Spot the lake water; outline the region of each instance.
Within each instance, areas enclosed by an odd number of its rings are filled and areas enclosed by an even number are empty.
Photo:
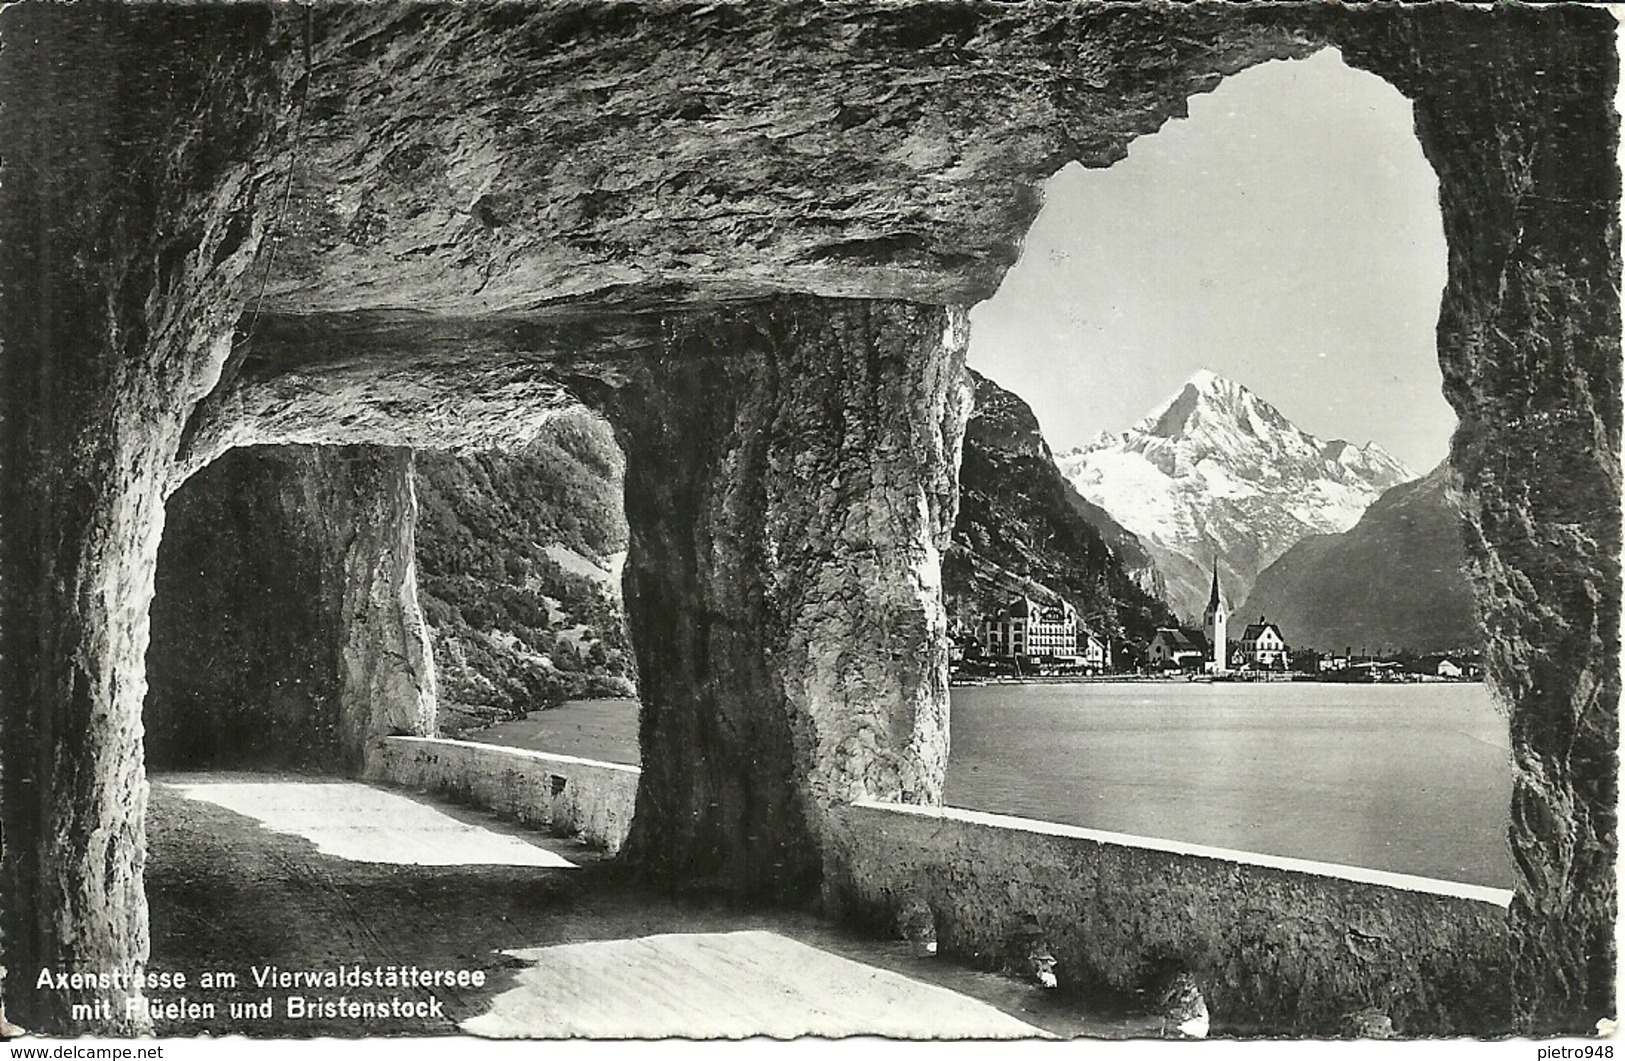
[[[1511,887],[1511,875],[1504,839],[1511,789],[1507,726],[1483,684],[1348,685],[1309,683],[1123,683],[963,686],[952,691],[951,753],[945,797],[950,805],[1132,834],[1401,872],[1496,887]],[[573,703],[484,731],[476,739],[632,764],[637,762],[635,700]]]

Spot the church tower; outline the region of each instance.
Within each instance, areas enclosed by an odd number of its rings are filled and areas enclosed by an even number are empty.
[[[1212,653],[1211,670],[1213,674],[1222,674],[1228,671],[1227,628],[1228,614],[1221,595],[1217,560],[1215,555],[1213,570],[1213,577],[1210,599],[1204,613],[1204,633],[1210,644]]]

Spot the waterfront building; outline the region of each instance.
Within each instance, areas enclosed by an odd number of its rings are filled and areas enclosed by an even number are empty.
[[[1087,671],[1098,673],[1106,671],[1109,666],[1109,645],[1105,640],[1086,630],[1078,635],[1077,648],[1078,654],[1081,658],[1081,665]]]
[[[1025,596],[986,618],[984,625],[984,645],[987,656],[1026,657],[1076,656],[1079,647],[1077,614],[1065,600],[1055,605],[1046,605]]]
[[[1408,669],[1416,673],[1431,675],[1451,679],[1475,679],[1482,676],[1481,664],[1465,654],[1447,655],[1441,653],[1419,657]]]
[[[1287,657],[1287,645],[1281,632],[1275,624],[1267,621],[1266,617],[1260,615],[1259,622],[1246,626],[1236,655],[1245,666],[1263,669],[1285,669]]]
[[[1183,669],[1200,667],[1207,655],[1206,647],[1178,628],[1158,628],[1147,650],[1147,661],[1152,669],[1163,669],[1176,668]]]

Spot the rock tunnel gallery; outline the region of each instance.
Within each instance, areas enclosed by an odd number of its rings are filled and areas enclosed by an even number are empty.
[[[591,971],[614,944],[675,976],[708,960],[755,970],[765,954],[844,978],[854,962],[899,1009],[966,1014],[928,994],[969,990],[969,971],[1042,959],[1064,990],[1129,997],[1172,969],[1200,984],[1218,1032],[1340,1035],[1352,1014],[1375,1012],[1400,1033],[1589,1034],[1614,1014],[1621,388],[1615,18],[1602,7],[855,3],[8,7],[0,16],[4,143],[4,440],[0,636],[4,1017],[40,1035],[197,1033],[186,1012],[253,1013],[252,966],[491,972],[488,993],[377,1001],[380,1024],[343,1024],[351,1005],[300,1003],[334,1022],[267,1022],[249,1034],[612,1034],[644,1025],[527,1025],[497,995],[550,965]],[[1450,447],[1489,682],[1506,711],[1514,783],[1505,841],[1516,872],[1505,900],[1032,826],[941,808],[948,751],[949,641],[940,567],[958,504],[969,308],[993,295],[1041,206],[1043,183],[1069,162],[1104,169],[1232,73],[1329,49],[1403,94],[1438,187],[1449,264],[1435,331],[1445,396],[1460,419]],[[415,456],[516,452],[583,408],[607,424],[624,462],[626,641],[638,675],[640,768],[516,757],[482,765],[439,737],[436,665],[417,582]],[[273,945],[243,898],[250,889],[354,927],[370,908],[409,903],[425,928],[408,939],[359,930]],[[478,803],[597,839],[597,855],[557,854],[465,819]],[[196,677],[212,691],[184,716],[154,716],[148,686],[171,688],[198,644],[228,645],[233,666]],[[426,853],[378,872],[391,853],[344,853],[372,824],[422,815]],[[984,1025],[936,1024],[941,1035],[1108,1034],[1095,1025],[1039,1026],[993,999]],[[293,797],[270,781],[370,793],[305,803],[307,839],[252,825]],[[935,955],[931,984],[882,945],[924,919]],[[159,774],[183,748],[232,773],[230,792]],[[160,546],[186,540],[190,590],[172,607],[159,589]],[[461,833],[530,860],[433,864]],[[375,803],[438,770],[444,806]],[[190,1001],[166,989],[132,1008],[150,972],[188,976]],[[526,932],[460,928],[474,898]],[[798,1030],[924,1034],[877,1017]],[[367,807],[348,839],[316,833]],[[266,884],[296,854],[314,868]]]

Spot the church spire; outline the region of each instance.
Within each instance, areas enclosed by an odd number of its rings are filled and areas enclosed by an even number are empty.
[[[1212,655],[1210,672],[1216,675],[1222,675],[1228,672],[1227,612],[1223,604],[1220,590],[1218,560],[1216,550],[1213,561],[1213,574],[1210,598],[1204,617],[1204,631],[1210,643]]]

